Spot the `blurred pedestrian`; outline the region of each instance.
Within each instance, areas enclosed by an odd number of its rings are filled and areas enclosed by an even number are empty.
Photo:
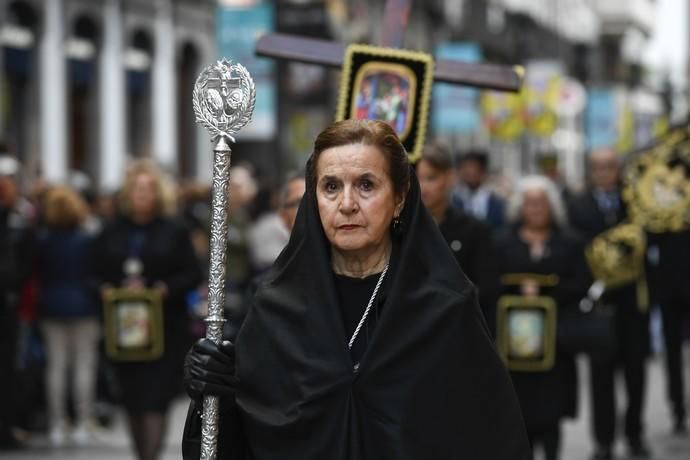
[[[248,241],[250,254],[255,273],[260,274],[269,268],[283,249],[287,245],[298,208],[305,190],[305,181],[302,173],[292,173],[281,186],[279,192],[277,210],[265,213],[249,228]]]
[[[20,293],[33,268],[34,234],[29,221],[18,210],[19,193],[17,179],[20,169],[18,161],[13,157],[2,154],[0,158],[0,449],[9,449],[21,446],[14,434],[13,429],[17,407],[14,400],[16,371],[18,330],[19,326],[18,310]],[[3,152],[5,147],[0,147]]]
[[[540,174],[550,179],[559,191],[566,205],[568,205],[572,197],[572,195],[562,175],[559,165],[559,157],[557,152],[549,151],[547,152],[542,152],[537,159],[537,167]]]
[[[417,165],[417,174],[420,184],[422,200],[434,219],[463,271],[478,289],[480,305],[490,328],[495,334],[495,304],[498,287],[498,275],[490,226],[481,221],[451,207],[449,202],[450,194],[454,181],[452,158],[448,149],[439,144],[425,146],[421,159]]]
[[[462,155],[459,160],[458,169],[459,180],[452,191],[451,200],[451,206],[485,222],[494,230],[499,229],[504,224],[505,216],[505,203],[487,184],[489,160],[488,152],[480,150],[473,150]]]
[[[584,248],[581,239],[568,231],[565,207],[559,192],[549,179],[542,176],[529,176],[520,180],[508,208],[510,225],[496,237],[496,251],[500,273],[507,279],[507,274],[521,279],[515,287],[504,281],[503,293],[527,297],[548,296],[553,298],[559,310],[576,308],[581,298],[585,295],[590,284],[590,278],[584,255]],[[574,357],[557,349],[553,367],[543,371],[511,371],[513,382],[518,394],[533,451],[538,445],[542,446],[547,460],[556,460],[559,455],[561,418],[575,416],[577,403],[577,381]],[[559,280],[552,286],[537,281],[546,277]]]
[[[651,303],[660,307],[663,333],[667,384],[667,397],[670,405],[673,434],[680,436],[688,436],[686,398],[688,391],[684,373],[684,367],[683,344],[690,336],[687,329],[690,322],[690,286],[687,275],[690,271],[690,229],[677,232],[655,233],[647,232],[647,262],[646,267]]]
[[[89,259],[93,236],[83,227],[88,217],[88,207],[84,200],[72,189],[60,186],[49,190],[42,205],[45,229],[38,237],[37,273],[39,285],[38,311],[45,343],[46,361],[46,390],[49,425],[49,439],[54,446],[64,445],[68,435],[66,403],[68,399],[66,387],[68,381],[72,381],[72,394],[76,409],[73,438],[78,444],[85,444],[91,435],[93,426],[95,383],[98,361],[98,343],[101,329],[99,319],[100,305],[96,289],[89,285]],[[68,371],[71,367],[73,374],[68,380]]]
[[[649,352],[649,316],[647,310],[639,306],[635,284],[630,284],[605,293],[601,300],[615,307],[616,353],[599,353],[589,355],[591,385],[593,432],[596,448],[592,459],[597,460],[612,459],[617,417],[615,387],[615,376],[617,368],[621,367],[625,380],[627,409],[625,413],[625,435],[631,455],[637,458],[648,458],[650,453],[644,441],[642,417],[643,413],[646,375],[646,358]],[[617,153],[609,148],[591,152],[589,159],[589,188],[573,199],[570,208],[570,218],[572,226],[589,240],[622,222],[627,216],[620,189],[620,165]]]
[[[250,227],[252,223],[252,209],[258,188],[254,175],[254,169],[248,164],[240,163],[230,169],[230,190],[228,223],[226,273],[226,292],[225,305],[227,322],[224,333],[228,336],[234,336],[238,329],[246,312],[246,293],[254,275],[250,256],[248,236]]]
[[[103,291],[117,287],[135,290],[144,288],[158,290],[163,298],[164,352],[161,358],[152,361],[136,362],[118,362],[113,366],[122,392],[122,400],[128,415],[129,427],[137,457],[141,460],[152,460],[157,458],[161,450],[166,423],[166,413],[172,399],[180,388],[184,352],[190,342],[185,298],[188,292],[195,288],[202,278],[187,227],[165,214],[170,203],[167,199],[164,178],[157,168],[150,163],[138,161],[128,171],[120,198],[121,215],[108,225],[95,243],[93,257],[95,274]]]

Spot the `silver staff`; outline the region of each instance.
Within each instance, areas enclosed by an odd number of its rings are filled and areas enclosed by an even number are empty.
[[[212,213],[210,247],[210,261],[208,295],[208,310],[206,338],[220,345],[224,321],[225,281],[228,204],[229,192],[228,188],[231,153],[230,143],[235,142],[234,135],[250,121],[255,103],[255,85],[249,73],[241,64],[222,59],[215,64],[204,69],[196,80],[193,93],[193,105],[197,122],[201,124],[209,130],[214,146],[214,160],[212,190]],[[218,396],[206,396],[203,403],[201,453],[201,460],[215,460],[217,456],[218,418]]]

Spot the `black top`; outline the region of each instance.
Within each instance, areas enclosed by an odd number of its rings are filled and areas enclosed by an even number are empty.
[[[308,184],[289,243],[275,263],[269,281],[260,287],[236,341],[236,372],[240,382],[236,391],[236,405],[222,414],[220,458],[263,460],[368,460],[527,459],[531,457],[517,399],[508,374],[495,351],[476,301],[476,290],[464,276],[432,218],[421,203],[418,181],[413,175],[402,215],[401,235],[393,235],[393,248],[389,270],[381,288],[383,303],[375,330],[370,332],[368,343],[361,357],[359,371],[354,373],[330,258],[331,250],[321,225],[313,186]]]
[[[363,278],[356,278],[340,275],[335,275],[335,285],[348,344],[363,315],[380,277],[380,273]],[[356,339],[350,351],[352,359],[355,364],[359,362],[373,333],[380,314],[380,301],[381,297],[379,293],[373,303],[372,308]]]
[[[589,240],[610,228],[615,226],[627,218],[627,213],[618,188],[609,194],[605,199],[601,198],[597,199],[598,195],[602,194],[592,189],[588,189],[572,199],[568,208],[569,218],[573,228],[580,232],[583,236]],[[604,202],[612,203],[606,208],[602,207]]]
[[[24,283],[30,276],[33,267],[35,248],[35,235],[28,222],[18,214],[0,204],[0,312],[10,301],[14,304]]]
[[[485,223],[449,206],[445,214],[444,220],[439,223],[439,229],[463,271],[478,289],[479,302],[488,324],[493,331],[495,320],[495,305],[497,293],[499,289],[498,271],[497,267],[491,228]]]

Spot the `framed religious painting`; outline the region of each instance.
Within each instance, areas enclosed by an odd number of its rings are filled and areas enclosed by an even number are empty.
[[[150,361],[160,358],[164,351],[164,338],[162,300],[159,291],[144,289],[139,290],[125,289],[114,289],[104,294],[104,329],[106,353],[109,358],[116,361]]]
[[[388,123],[396,132],[406,149],[411,162],[416,162],[421,155],[426,133],[431,89],[433,78],[433,59],[431,55],[420,52],[355,44],[347,47],[345,54],[340,87],[338,107],[336,116],[337,120],[352,119],[377,119]]]
[[[499,353],[510,370],[515,371],[526,371],[537,372],[550,370],[554,366],[556,351],[556,305],[553,298],[545,296],[533,296],[505,295],[499,298],[497,316],[497,345]]]

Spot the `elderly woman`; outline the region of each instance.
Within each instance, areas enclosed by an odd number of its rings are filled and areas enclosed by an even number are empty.
[[[115,366],[116,376],[122,392],[122,401],[126,410],[137,456],[141,460],[152,460],[158,457],[165,428],[165,415],[170,402],[181,387],[184,352],[190,342],[185,297],[201,280],[201,274],[188,231],[185,227],[165,215],[166,206],[164,182],[161,173],[150,162],[135,163],[127,174],[121,196],[121,216],[108,225],[95,243],[94,256],[94,270],[102,291],[117,287],[132,289],[159,289],[163,299],[164,355],[157,360],[137,362],[117,362]]]
[[[550,180],[541,176],[528,176],[520,181],[509,205],[508,214],[512,225],[497,236],[496,247],[499,269],[504,279],[521,277],[521,281],[515,286],[506,284],[502,293],[529,296],[543,295],[553,297],[558,309],[575,308],[580,299],[585,296],[590,280],[581,240],[567,230],[564,206],[559,192]],[[558,456],[560,432],[558,423],[563,416],[574,415],[576,402],[576,379],[573,357],[558,351],[553,369],[540,372],[511,372],[517,392],[533,450],[536,444],[542,444],[547,460],[555,460]],[[540,283],[539,280],[558,279],[557,285]]]
[[[405,150],[391,127],[379,121],[347,120],[330,125],[317,138],[307,169],[307,187],[290,241],[274,265],[271,277],[258,291],[234,346],[226,341],[219,348],[203,340],[188,353],[186,373],[188,389],[197,401],[203,393],[221,396],[220,457],[227,459],[334,460],[357,459],[525,459],[530,455],[516,397],[507,374],[493,348],[477,304],[475,289],[462,273],[440,232],[421,202],[418,182],[411,173]],[[198,414],[188,419],[186,440],[198,434]],[[185,455],[191,458],[199,455],[188,446]]]

